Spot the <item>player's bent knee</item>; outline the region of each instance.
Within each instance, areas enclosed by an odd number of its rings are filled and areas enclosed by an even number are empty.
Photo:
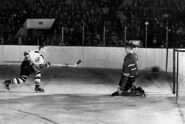
[[[40,71],[35,73],[35,77],[41,77],[41,72]]]
[[[35,84],[40,84],[41,83],[41,79],[36,78],[35,80]]]
[[[18,80],[15,78],[13,78],[12,81],[13,84],[18,84]]]

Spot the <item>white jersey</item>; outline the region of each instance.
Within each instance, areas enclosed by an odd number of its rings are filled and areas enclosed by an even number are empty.
[[[28,50],[30,51],[26,51],[25,54],[25,60],[27,60],[31,62],[32,62],[37,65],[42,64],[44,64],[44,58],[40,53],[39,51],[35,50]]]

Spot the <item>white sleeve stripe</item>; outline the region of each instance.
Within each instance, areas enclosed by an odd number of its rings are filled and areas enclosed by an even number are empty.
[[[134,69],[130,69],[133,71],[137,69],[138,68],[132,68]]]
[[[130,76],[132,78],[137,76]]]
[[[129,64],[128,67],[136,66],[135,65],[135,64]]]
[[[122,72],[123,76],[129,77],[130,73],[123,73]]]

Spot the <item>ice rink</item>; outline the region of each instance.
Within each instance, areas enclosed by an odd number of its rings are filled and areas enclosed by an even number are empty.
[[[117,89],[120,76],[121,70],[92,68],[67,68],[51,67],[42,71],[42,85],[46,92],[44,93],[34,93],[34,79],[32,75],[27,81],[26,84],[12,87],[11,91],[4,91],[2,84],[0,87],[0,124],[185,124],[185,119],[184,115],[185,111],[185,106],[181,104],[176,104],[175,97],[172,93],[172,82],[173,78],[171,73],[160,72],[142,71],[136,83],[139,86],[146,90],[146,98],[138,97],[124,97],[118,96],[113,98],[109,95]],[[19,72],[19,66],[14,66],[0,66],[0,81],[18,76]]]

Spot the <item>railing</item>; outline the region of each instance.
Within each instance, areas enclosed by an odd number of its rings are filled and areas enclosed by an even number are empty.
[[[149,25],[149,23],[145,24],[145,29],[142,29],[137,32],[138,31],[133,30],[129,27],[126,26],[122,28],[120,27],[117,28],[105,25],[101,27],[88,27],[82,26],[79,28],[75,29],[73,28],[61,27],[59,31],[54,32],[50,31],[43,31],[40,36],[34,34],[37,34],[37,30],[28,31],[32,33],[27,33],[27,37],[22,38],[22,37],[17,38],[19,39],[13,39],[13,43],[3,39],[3,37],[0,38],[0,43],[3,45],[11,44],[16,45],[37,45],[41,43],[39,42],[47,42],[49,46],[50,45],[57,46],[96,46],[109,47],[107,46],[121,47],[125,46],[125,43],[130,40],[140,40],[142,45],[141,46],[141,47],[150,48],[161,48],[183,47],[185,46],[184,42],[181,42],[180,38],[183,37],[182,34],[178,34],[173,32],[166,26],[163,32],[158,34],[161,35],[162,33],[163,37],[162,37],[157,38],[159,39],[150,36],[153,35]],[[153,40],[155,39],[156,41]]]

